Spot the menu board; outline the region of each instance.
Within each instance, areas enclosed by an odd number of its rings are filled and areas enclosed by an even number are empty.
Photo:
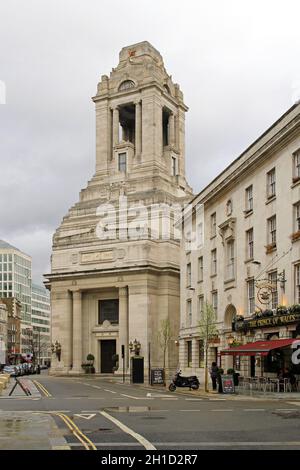
[[[157,368],[155,369],[151,369],[151,385],[160,384],[164,384],[164,369],[162,368]]]
[[[222,385],[223,393],[226,394],[230,394],[235,393],[235,389],[234,384],[233,375],[221,375]]]

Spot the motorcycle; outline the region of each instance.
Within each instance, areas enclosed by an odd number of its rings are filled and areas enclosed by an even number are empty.
[[[174,391],[175,391],[177,387],[188,387],[191,391],[191,389],[196,390],[199,388],[200,383],[197,377],[198,376],[193,376],[185,377],[181,376],[181,371],[180,371],[175,374],[173,380],[169,386],[169,391],[173,392]]]

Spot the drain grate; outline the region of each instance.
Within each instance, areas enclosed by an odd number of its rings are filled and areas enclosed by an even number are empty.
[[[166,419],[166,417],[160,416],[144,416],[146,417],[141,417],[141,419],[145,419],[156,420]]]

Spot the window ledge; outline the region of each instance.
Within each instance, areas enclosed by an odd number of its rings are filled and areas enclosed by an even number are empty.
[[[198,284],[203,283],[203,278],[202,280],[198,280],[197,282]]]
[[[253,209],[251,210],[245,210],[244,213],[244,217],[246,218],[252,215],[253,213]]]
[[[212,275],[211,273],[210,278],[215,278],[217,275],[217,273],[213,274]]]
[[[292,183],[291,188],[297,187],[300,183],[300,177],[298,178],[293,178],[293,182]]]
[[[235,278],[231,278],[226,280],[225,279],[224,284],[228,284],[234,282],[235,280]]]
[[[249,258],[244,261],[245,264],[255,261],[254,260],[253,256],[252,258]]]
[[[274,196],[269,196],[266,201],[265,204],[267,205],[275,200],[276,200],[276,195],[272,195]]]
[[[217,234],[215,234],[211,236],[210,239],[210,240],[214,240],[212,239],[216,238]]]

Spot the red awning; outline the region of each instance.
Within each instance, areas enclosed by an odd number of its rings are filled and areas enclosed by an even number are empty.
[[[300,344],[300,339],[277,339],[279,340],[259,341],[249,343],[221,351],[221,355],[230,355],[253,356],[258,355],[261,356],[266,356],[272,350],[289,346],[294,342]]]

